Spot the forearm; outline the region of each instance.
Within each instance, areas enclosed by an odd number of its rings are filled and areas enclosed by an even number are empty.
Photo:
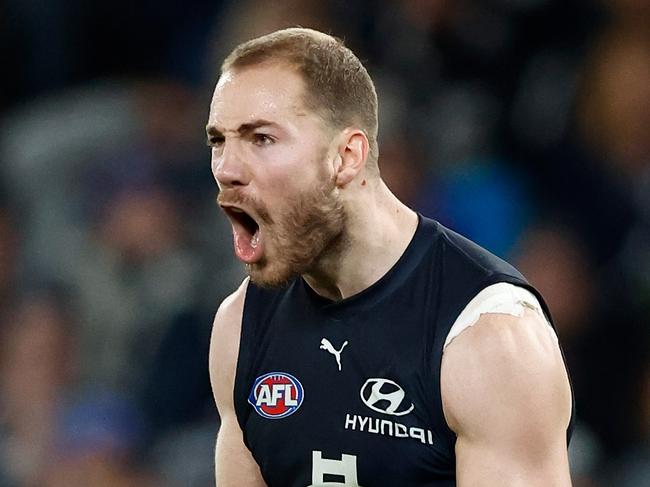
[[[217,487],[266,487],[257,464],[243,442],[240,429],[236,422],[233,425],[233,420],[225,420],[219,432],[215,453],[215,469],[216,483]]]

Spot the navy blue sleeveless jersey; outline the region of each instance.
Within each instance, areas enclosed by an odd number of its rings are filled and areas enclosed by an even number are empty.
[[[455,486],[455,435],[445,422],[441,400],[440,373],[443,345],[451,326],[468,302],[482,289],[497,282],[509,282],[529,289],[544,301],[515,268],[470,241],[434,221],[420,216],[417,231],[401,258],[385,276],[365,291],[336,303],[318,296],[301,278],[278,290],[261,289],[249,283],[245,302],[234,392],[235,411],[247,446],[260,467],[263,478],[269,487],[346,486],[370,487]]]

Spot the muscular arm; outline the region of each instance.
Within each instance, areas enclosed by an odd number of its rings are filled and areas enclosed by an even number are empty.
[[[243,441],[243,435],[235,414],[233,399],[234,382],[239,346],[242,314],[247,282],[245,281],[236,292],[224,300],[215,317],[211,339],[209,363],[210,376],[214,397],[222,421],[218,436],[215,457],[216,482],[218,487],[265,487],[259,468]]]
[[[500,486],[553,487],[571,486],[567,454],[566,432],[571,412],[571,394],[567,374],[557,342],[552,331],[537,314],[527,311],[521,318],[503,314],[484,314],[473,327],[465,330],[448,345],[442,358],[441,385],[444,411],[448,424],[456,434],[457,486],[462,487]]]

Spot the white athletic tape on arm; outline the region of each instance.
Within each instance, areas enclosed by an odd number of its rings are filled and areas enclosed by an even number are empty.
[[[502,282],[488,286],[482,290],[471,300],[460,314],[452,326],[448,334],[443,347],[443,351],[449,344],[456,337],[465,329],[474,325],[482,314],[492,313],[505,314],[521,317],[526,309],[532,309],[540,316],[553,332],[553,336],[557,339],[557,335],[546,317],[538,300],[533,293],[526,289],[509,283]]]

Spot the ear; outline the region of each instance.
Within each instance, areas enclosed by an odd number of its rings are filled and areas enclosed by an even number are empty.
[[[343,130],[341,142],[339,145],[335,163],[336,185],[340,188],[344,187],[354,180],[364,167],[369,150],[369,142],[365,133],[358,129],[348,129]]]

